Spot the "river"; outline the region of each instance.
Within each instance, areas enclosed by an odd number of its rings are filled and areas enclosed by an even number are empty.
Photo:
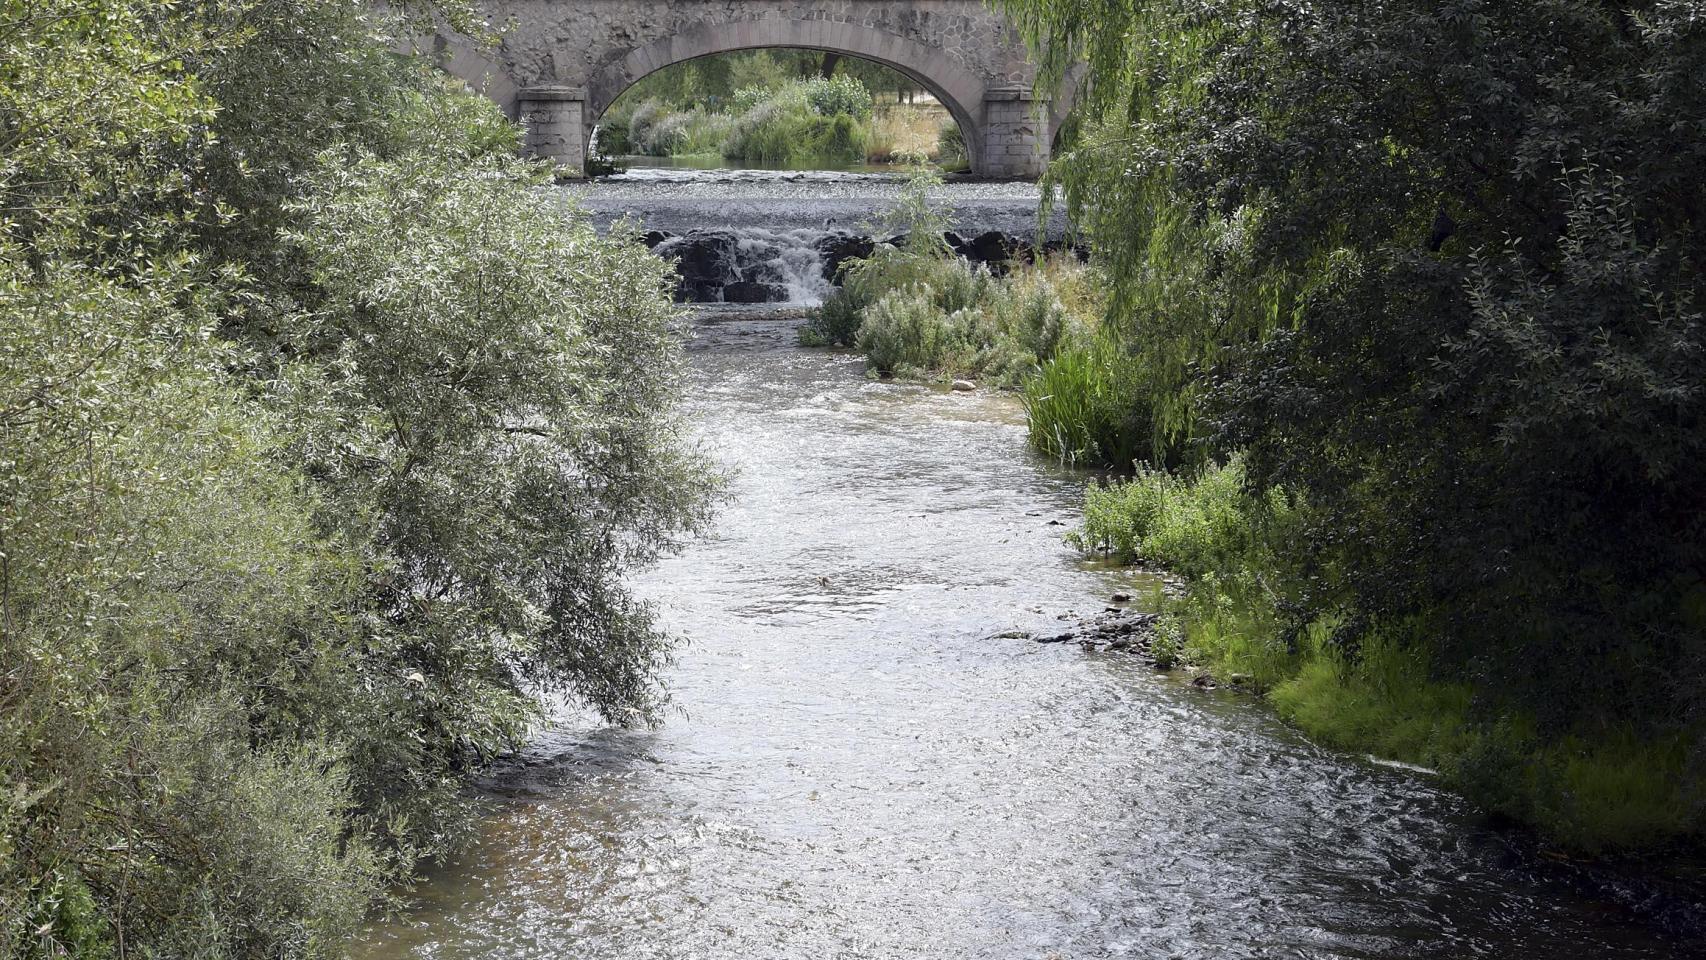
[[[1022,412],[1013,397],[869,381],[857,357],[795,347],[796,308],[759,313],[704,312],[693,340],[689,412],[705,447],[733,473],[733,497],[710,536],[637,578],[667,626],[684,638],[668,720],[655,730],[608,730],[573,710],[480,788],[488,809],[477,843],[456,862],[430,872],[399,915],[374,925],[356,949],[361,958],[692,958],[936,958],[1669,958],[1682,947],[1614,904],[1588,897],[1530,859],[1430,776],[1311,746],[1254,699],[1158,673],[1132,657],[996,636],[1015,629],[1048,630],[1064,613],[1097,613],[1113,592],[1153,589],[1141,577],[1083,562],[1061,542],[1081,497],[1083,479],[1026,452]]]

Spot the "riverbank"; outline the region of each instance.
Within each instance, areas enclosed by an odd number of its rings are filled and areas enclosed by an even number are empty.
[[[1178,622],[1169,620],[1187,594],[1186,585],[1158,571],[1143,571],[1146,598],[1125,590],[1113,591],[1101,612],[1087,615],[1059,613],[1060,626],[1036,631],[1010,629],[988,639],[1069,645],[1090,654],[1128,656],[1164,673],[1184,677],[1196,689],[1228,688],[1262,701],[1315,740],[1341,750],[1365,753],[1371,762],[1384,763],[1461,788],[1439,770],[1400,758],[1403,753],[1376,736],[1343,736],[1345,710],[1338,695],[1313,695],[1306,692],[1275,696],[1277,688],[1235,668],[1244,665],[1225,657],[1198,659],[1203,651],[1181,648]],[[1671,935],[1691,939],[1706,938],[1706,858],[1699,850],[1677,851],[1663,859],[1647,856],[1585,857],[1568,853],[1526,824],[1508,820],[1501,831],[1512,866],[1578,890],[1581,895],[1614,904]],[[1396,727],[1415,721],[1398,711],[1365,704],[1359,708],[1365,716],[1374,709],[1380,723]],[[1333,718],[1329,723],[1310,722],[1319,717]],[[1439,763],[1439,757],[1411,756]],[[1159,586],[1150,577],[1166,577]],[[1314,699],[1307,711],[1298,707]]]
[[[1169,602],[1148,650],[1164,664],[1179,663],[1261,694],[1287,720],[1324,744],[1433,769],[1492,814],[1525,825],[1563,854],[1653,864],[1700,852],[1699,800],[1689,792],[1687,733],[1646,731],[1631,725],[1553,727],[1499,684],[1447,667],[1439,657],[1449,618],[1421,613],[1401,622],[1370,623],[1329,599],[1335,574],[1308,567],[1295,547],[1317,521],[1308,503],[1280,488],[1254,493],[1238,455],[1165,441],[1144,395],[1155,360],[1100,328],[1107,304],[1097,292],[1094,270],[1070,263],[1020,267],[1004,279],[947,255],[937,243],[914,243],[850,261],[843,282],[802,331],[803,342],[856,347],[874,375],[927,379],[976,378],[1023,393],[1031,446],[1063,463],[1139,470],[1134,479],[1090,489],[1075,545],[1123,563],[1143,559],[1179,574],[1187,586]],[[916,182],[898,204],[929,229],[934,215]]]

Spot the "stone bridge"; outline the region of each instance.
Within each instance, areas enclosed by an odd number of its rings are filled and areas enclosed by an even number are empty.
[[[907,75],[940,100],[962,129],[973,174],[994,177],[1036,177],[1047,160],[1048,149],[1066,104],[1032,88],[1036,71],[1011,24],[979,0],[481,0],[489,22],[502,41],[495,49],[482,49],[462,37],[439,34],[423,52],[491,98],[525,125],[528,151],[577,171],[583,169],[592,130],[615,99],[640,78],[667,66],[709,54],[755,48],[800,48],[831,51],[881,63]]]

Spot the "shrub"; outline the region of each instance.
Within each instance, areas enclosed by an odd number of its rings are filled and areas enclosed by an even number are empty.
[[[1210,577],[1238,570],[1265,548],[1263,524],[1283,526],[1292,509],[1278,496],[1264,502],[1252,501],[1244,488],[1244,470],[1237,458],[1223,466],[1210,466],[1185,479],[1163,470],[1143,468],[1132,479],[1091,486],[1086,493],[1083,525],[1068,538],[1083,550],[1097,550],[1123,562],[1144,559],[1190,578]]]
[[[847,85],[822,80],[795,82],[752,104],[735,120],[722,148],[724,156],[733,161],[778,166],[800,165],[808,163],[855,163],[864,159],[868,134],[869,98],[867,93],[863,115],[838,109],[825,113],[818,106],[838,107],[847,99]],[[746,97],[737,95],[736,103],[746,103]]]
[[[825,117],[845,115],[856,120],[865,120],[871,116],[873,104],[871,95],[862,82],[848,75],[839,74],[830,78],[814,77],[803,82],[804,101],[819,115]]]
[[[946,170],[963,170],[969,166],[969,155],[964,139],[964,135],[958,123],[950,118],[942,124],[939,130],[936,149],[937,162]]]
[[[1076,136],[1051,169],[1075,218],[1111,268],[1110,322],[1146,360],[1153,420],[1226,451],[1241,450],[1253,484],[1296,492],[1311,505],[1292,549],[1313,580],[1274,627],[1296,636],[1316,621],[1339,620],[1333,645],[1356,671],[1356,645],[1422,622],[1432,672],[1475,687],[1481,735],[1492,740],[1500,716],[1531,715],[1536,733],[1524,751],[1486,754],[1494,773],[1468,780],[1480,796],[1555,794],[1524,758],[1561,750],[1599,755],[1601,742],[1665,757],[1673,740],[1689,743],[1688,763],[1657,762],[1691,812],[1668,826],[1647,814],[1667,791],[1630,793],[1627,808],[1660,831],[1706,836],[1706,674],[1705,475],[1696,467],[1706,449],[1706,317],[1702,311],[1706,234],[1698,198],[1706,141],[1678,133],[1706,119],[1701,73],[1706,36],[1696,3],[1652,2],[1614,11],[1588,0],[1521,0],[1479,5],[1469,19],[1431,3],[1223,5],[1168,1],[1133,5],[1022,4],[1036,48],[1056,77],[1086,59]],[[1540,825],[1564,822],[1536,801],[1520,816]],[[1279,571],[1256,566],[1244,575],[1282,581]],[[1566,783],[1565,763],[1545,775]]]
[[[800,341],[803,346],[823,347],[828,346],[851,347],[855,345],[857,332],[864,318],[864,311],[870,304],[853,289],[844,284],[831,293],[820,306],[814,309],[800,329]]]
[[[594,146],[597,154],[603,157],[611,157],[637,153],[638,149],[632,141],[629,119],[608,114],[599,123],[596,129]]]
[[[729,111],[738,116],[745,114],[770,98],[772,94],[772,88],[766,86],[753,85],[742,87],[735,91],[729,102]]]
[[[670,112],[659,116],[645,128],[644,135],[635,143],[644,154],[656,156],[667,156],[686,152],[687,130],[692,118],[689,112]]]
[[[581,697],[616,722],[645,721],[664,697],[657,678],[671,647],[621,585],[619,570],[670,545],[701,519],[712,488],[669,415],[680,348],[664,267],[637,245],[541,210],[535,191],[548,174],[507,156],[516,132],[481,97],[451,93],[401,65],[353,6],[287,3],[232,11],[246,27],[205,36],[199,14],[106,0],[48,6],[0,31],[0,113],[34,117],[9,147],[0,248],[0,620],[0,956],[333,958],[382,889],[465,836],[464,777],[529,730],[541,690]]]
[[[1049,274],[1073,284],[1067,268],[1021,269],[998,280],[985,267],[954,257],[944,241],[945,214],[931,203],[928,189],[940,180],[921,167],[885,218],[885,228],[905,233],[904,246],[881,245],[868,257],[848,261],[842,268],[841,285],[801,328],[801,341],[808,345],[855,345],[865,352],[873,370],[884,375],[984,378],[1002,386],[1018,386],[1068,343],[1086,336],[1087,319],[1072,317],[1056,293]]]
[[[654,97],[643,101],[630,112],[627,119],[627,130],[630,143],[641,152],[648,152],[656,139],[652,128],[673,112],[665,102]]]
[[[300,957],[335,956],[388,873],[370,835],[352,832],[346,746],[369,732],[345,720],[339,704],[360,699],[357,552],[317,524],[323,502],[281,457],[290,429],[234,375],[245,355],[210,338],[204,278],[181,265],[135,265],[125,281],[65,260],[29,265],[20,249],[0,243],[0,322],[11,336],[0,369],[0,448],[9,490],[0,518],[7,548],[0,575],[7,627],[0,635],[0,659],[8,665],[6,707],[0,718],[0,921],[0,954],[70,951],[100,957],[122,925],[130,948],[178,956],[195,950]]]

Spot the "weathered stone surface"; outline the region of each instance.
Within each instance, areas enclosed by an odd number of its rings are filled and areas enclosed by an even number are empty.
[[[962,247],[962,257],[994,266],[1005,264],[1023,245],[1021,241],[998,231],[988,231],[979,235]]]
[[[729,284],[722,288],[723,302],[745,304],[783,302],[789,297],[786,287],[755,281],[743,280]]]
[[[491,97],[527,126],[527,149],[572,171],[583,170],[591,131],[610,104],[635,81],[665,66],[713,53],[763,47],[790,47],[829,50],[883,63],[905,73],[931,91],[962,126],[974,174],[996,177],[1036,177],[1046,162],[1050,143],[1070,93],[1032,90],[1036,71],[1011,23],[980,0],[576,0],[480,0],[479,5],[503,40],[496,50],[483,50],[460,36],[440,35],[416,45],[447,69]]]
[[[675,261],[679,280],[676,298],[679,302],[719,302],[722,298],[724,287],[741,279],[737,264],[737,237],[733,232],[712,230],[695,231],[665,240],[653,248],[658,255]]]
[[[840,269],[847,259],[868,257],[874,251],[876,244],[871,238],[844,232],[828,234],[816,242],[815,246],[823,261],[823,279],[834,282],[838,280]]]

